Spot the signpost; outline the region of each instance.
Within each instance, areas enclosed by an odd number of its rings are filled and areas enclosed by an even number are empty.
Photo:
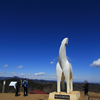
[[[21,79],[20,91],[21,93],[22,91],[22,81]]]
[[[18,81],[11,81],[9,85],[9,86],[13,86],[16,90],[16,86],[15,86],[17,82]]]
[[[2,93],[4,93],[6,81],[4,79],[3,84]]]

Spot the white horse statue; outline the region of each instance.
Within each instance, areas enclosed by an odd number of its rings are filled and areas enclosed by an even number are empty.
[[[60,49],[59,50],[59,54],[58,61],[56,67],[57,82],[57,91],[59,94],[61,90],[60,89],[60,82],[62,77],[62,90],[64,90],[65,89],[64,80],[66,80],[66,85],[67,83],[66,87],[68,89],[66,89],[68,94],[69,93],[72,91],[73,91],[73,80],[72,71],[72,67],[70,63],[68,61],[66,55],[66,46],[68,43],[68,38],[64,38],[62,42],[61,43]]]

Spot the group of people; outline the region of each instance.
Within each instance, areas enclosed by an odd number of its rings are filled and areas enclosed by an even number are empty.
[[[24,96],[25,96],[29,95],[27,94],[28,90],[28,79],[25,79],[22,84],[22,86],[24,89]],[[84,95],[87,96],[85,95],[89,96],[88,93],[88,82],[86,80],[84,83],[83,89],[84,87]],[[18,96],[18,92],[20,87],[20,80],[18,80],[16,84],[16,91],[15,96]]]
[[[28,79],[25,79],[22,84],[22,86],[24,90],[24,96],[25,96],[29,95],[27,94],[28,90]],[[15,85],[16,85],[16,91],[15,96],[18,96],[18,92],[20,87],[20,81],[19,79]]]

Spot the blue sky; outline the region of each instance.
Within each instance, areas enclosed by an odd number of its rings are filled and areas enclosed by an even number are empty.
[[[59,49],[61,42],[65,37],[69,38],[68,44],[66,48],[66,52],[68,57],[69,62],[72,64],[73,72],[73,81],[80,82],[84,82],[82,81],[86,80],[90,82],[100,82],[100,5],[100,1],[98,0],[23,0],[0,0],[0,76],[14,76],[25,77],[35,79],[56,80],[56,64],[58,61],[58,55]]]

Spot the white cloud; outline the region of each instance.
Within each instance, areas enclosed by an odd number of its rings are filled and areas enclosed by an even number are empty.
[[[0,72],[0,75],[7,75],[7,73],[5,72]]]
[[[9,65],[7,64],[6,64],[2,67],[7,67]]]
[[[38,73],[33,74],[36,76],[40,75],[44,75],[45,73],[46,72],[42,72]]]
[[[32,74],[28,74],[26,75],[30,75]]]
[[[15,72],[11,72],[12,75],[16,75],[16,73]]]
[[[53,78],[57,78],[55,77],[50,77]]]
[[[16,68],[22,68],[24,66],[21,65]]]
[[[71,61],[71,59],[67,56],[68,61]]]
[[[45,79],[45,77],[42,77],[42,79]]]
[[[32,74],[24,74],[22,73],[18,75],[23,76],[28,76]]]
[[[45,79],[45,77],[39,77],[39,79]]]
[[[56,59],[52,59],[54,60],[49,63],[52,64],[54,63],[57,58],[58,60],[58,57],[54,58]]]
[[[56,76],[56,74],[53,74],[51,75]]]
[[[26,75],[22,73],[20,74],[18,75],[21,76]]]
[[[22,73],[18,75],[19,77],[28,78],[33,78],[32,75],[33,74],[26,74]]]
[[[99,59],[95,61],[93,61],[93,62],[90,66],[97,68],[99,68],[100,66],[100,59]]]
[[[53,62],[53,61],[49,63],[51,64],[55,63]]]
[[[76,77],[73,77],[73,79],[76,79]]]

